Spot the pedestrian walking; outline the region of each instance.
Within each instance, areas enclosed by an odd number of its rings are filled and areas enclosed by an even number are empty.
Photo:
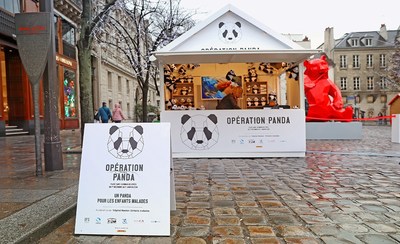
[[[95,110],[94,117],[94,123],[100,123],[100,115],[98,111],[99,110]]]
[[[380,113],[379,111],[378,116],[379,125],[382,125],[383,123],[382,117],[383,115],[381,111]]]
[[[99,112],[100,116],[101,123],[108,123],[108,122],[112,117],[111,111],[110,110],[107,106],[107,103],[105,102],[103,102],[101,107],[98,109],[98,114]]]
[[[116,103],[114,106],[114,108],[112,114],[112,121],[116,123],[121,123],[123,119],[124,120],[126,119],[123,113],[119,103]]]

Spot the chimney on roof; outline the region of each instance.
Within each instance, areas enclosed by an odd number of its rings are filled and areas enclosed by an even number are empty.
[[[334,47],[335,43],[334,38],[334,32],[333,27],[327,27],[325,30],[324,36],[324,40],[323,51],[326,55],[327,53],[328,58],[333,58],[332,54]]]
[[[388,40],[388,36],[386,26],[385,24],[381,24],[380,30],[379,33],[382,38],[386,41]]]

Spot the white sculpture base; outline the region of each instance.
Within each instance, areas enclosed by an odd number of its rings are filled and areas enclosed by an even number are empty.
[[[391,138],[391,142],[398,143],[400,143],[400,114],[394,114],[395,116],[395,118],[392,118]]]
[[[362,139],[362,122],[306,122],[306,139],[343,139],[347,140],[354,139]]]

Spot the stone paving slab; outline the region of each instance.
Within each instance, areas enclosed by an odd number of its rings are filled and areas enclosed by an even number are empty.
[[[276,162],[283,160],[273,158],[251,159],[174,159],[177,202],[177,210],[171,213],[171,237],[165,242],[176,243],[242,243],[246,244],[255,243],[398,243],[400,232],[400,212],[392,206],[398,206],[400,199],[397,193],[400,192],[400,167],[398,158],[388,157],[382,158],[348,155],[339,157],[327,154],[311,154],[304,158],[287,158],[282,162]],[[152,243],[145,237],[130,237],[138,243]],[[70,228],[68,235],[73,243],[83,236],[74,236]],[[107,237],[100,243],[107,243],[116,237]],[[152,240],[166,241],[160,237]],[[41,243],[45,243],[50,239],[43,239]],[[363,170],[357,166],[363,164]]]
[[[192,243],[214,244],[219,243],[342,243],[400,243],[400,144],[390,143],[390,127],[368,127],[363,129],[363,139],[355,141],[339,140],[308,140],[306,158],[207,159],[174,159],[177,210],[171,212],[171,237],[103,236],[73,235],[74,218],[69,219],[66,223],[39,241],[41,243]],[[79,151],[70,150],[63,157],[68,157],[66,170],[60,171],[48,178],[60,183],[53,188],[42,183],[36,183],[29,187],[17,183],[15,186],[25,190],[57,191],[48,195],[44,194],[29,205],[15,206],[16,213],[2,216],[0,227],[7,222],[14,227],[15,240],[29,240],[20,230],[25,226],[16,220],[23,219],[22,213],[30,213],[31,217],[39,214],[33,207],[49,208],[48,212],[55,216],[54,206],[73,209],[77,200],[69,202],[69,208],[65,205],[43,205],[42,201],[55,197],[66,202],[62,196],[70,190],[77,194],[76,186],[79,173]],[[16,183],[33,176],[25,172],[35,168],[25,160],[21,160],[21,165],[0,173],[0,180],[14,179]],[[0,146],[13,148],[12,143],[0,141]],[[7,191],[13,185],[7,182],[8,186],[0,187],[1,191]],[[25,149],[21,155],[28,155],[31,149]],[[10,158],[17,158],[16,154],[8,152]],[[0,208],[10,203],[2,200]],[[0,228],[0,243],[4,243]],[[18,230],[23,237],[16,237]],[[44,223],[50,223],[44,219],[39,219]],[[72,133],[71,137],[75,138],[77,133]],[[70,145],[70,149],[79,147]],[[19,144],[24,139],[18,139]]]

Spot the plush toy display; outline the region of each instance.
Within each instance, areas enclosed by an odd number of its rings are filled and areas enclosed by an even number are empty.
[[[263,63],[265,62],[259,64],[259,70],[260,70],[268,74],[273,74],[274,72],[275,70],[276,72],[276,68],[274,67],[269,63]]]
[[[269,93],[268,96],[268,105],[269,107],[273,107],[277,105],[278,105],[277,98],[277,96],[275,92],[273,91]]]
[[[293,79],[297,81],[298,79],[299,81],[299,68],[298,66],[294,66],[290,68],[285,71],[289,73],[289,76],[288,77]]]
[[[251,82],[256,82],[257,80],[257,72],[255,67],[250,67],[248,70],[248,75],[250,78]]]
[[[170,65],[165,65],[164,68],[164,82],[167,89],[165,95],[166,105],[167,107],[172,106],[172,100],[171,102],[172,93],[177,91],[176,90],[175,87],[176,77],[172,75],[173,71],[177,68],[172,64]]]
[[[325,56],[320,57],[322,58],[304,61],[304,65],[306,69],[304,73],[304,87],[309,106],[307,117],[307,121],[328,121],[332,119],[340,119],[343,121],[351,121],[353,113],[353,109],[349,106],[344,109],[343,105],[341,93],[338,87],[329,79],[328,74],[329,67]]]
[[[186,75],[186,70],[184,66],[181,66],[178,71],[179,74],[183,76],[184,75]]]
[[[226,79],[229,81],[233,81],[234,77],[236,77],[236,75],[234,71],[233,70],[229,70],[231,71],[228,71],[226,75]]]

